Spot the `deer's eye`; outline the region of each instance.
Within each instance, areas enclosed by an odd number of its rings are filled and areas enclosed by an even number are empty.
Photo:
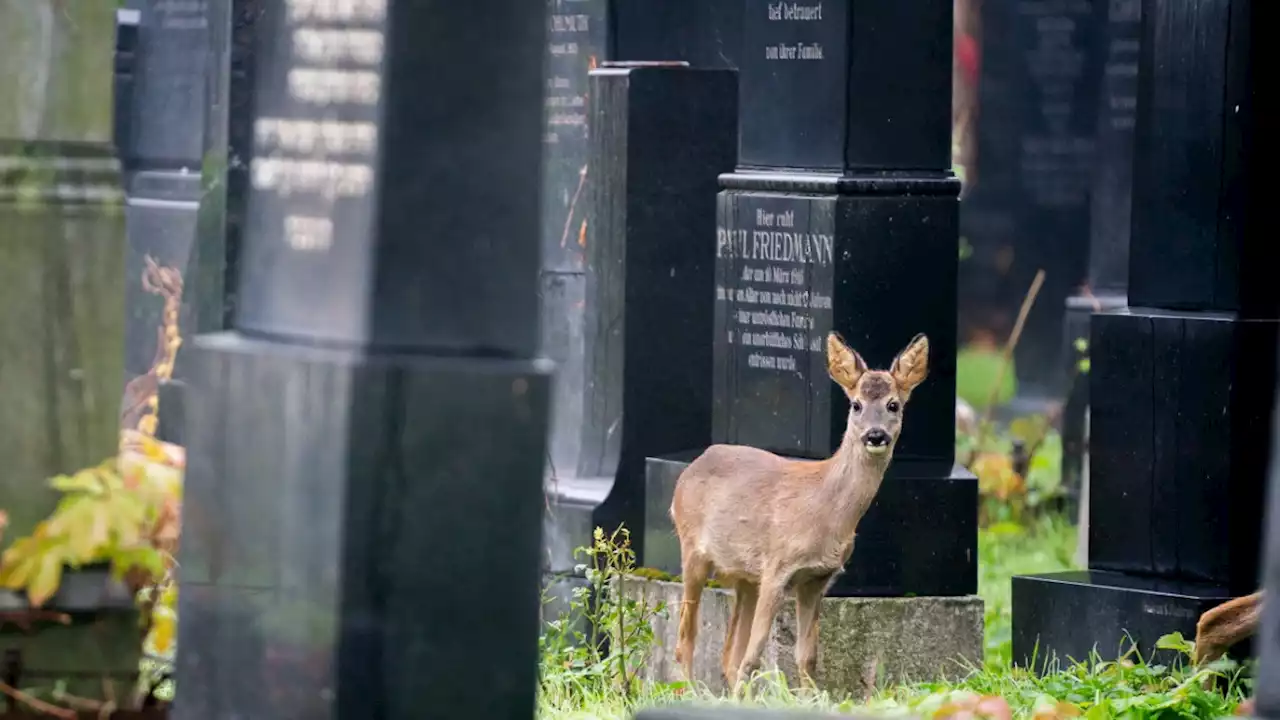
[[[891,401],[886,405],[886,409],[891,413],[896,413],[899,411],[900,407],[899,403],[896,401]]]
[[[862,405],[859,401],[855,400],[852,403],[852,408],[855,413],[860,413],[862,410]]]

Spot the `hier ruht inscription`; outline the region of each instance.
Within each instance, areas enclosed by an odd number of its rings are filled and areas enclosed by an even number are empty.
[[[715,309],[716,367],[726,369],[717,377],[723,384],[716,396],[750,404],[755,411],[736,416],[735,430],[747,437],[768,438],[768,447],[774,451],[804,454],[811,440],[810,433],[816,430],[818,444],[828,444],[823,420],[830,412],[829,393],[838,390],[826,380],[825,337],[832,327],[832,276],[835,245],[835,199],[764,195],[721,195],[717,233]]]

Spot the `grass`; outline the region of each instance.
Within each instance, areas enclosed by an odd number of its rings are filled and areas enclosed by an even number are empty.
[[[624,720],[640,707],[690,702],[705,705],[737,705],[814,710],[841,714],[856,713],[869,716],[971,719],[987,716],[991,695],[1003,699],[995,702],[1014,718],[1044,719],[1082,717],[1088,720],[1159,718],[1215,718],[1231,714],[1240,701],[1251,694],[1251,683],[1238,664],[1227,659],[1197,671],[1184,662],[1169,666],[1147,664],[1133,652],[1117,661],[1104,662],[1098,656],[1041,677],[1010,666],[1011,601],[1009,580],[1012,575],[1070,570],[1076,539],[1075,529],[1062,519],[1051,518],[1038,521],[1029,528],[1001,524],[981,531],[979,591],[986,603],[986,662],[958,683],[921,683],[890,688],[868,701],[834,697],[827,693],[789,688],[781,675],[765,675],[756,680],[744,698],[736,700],[677,685],[644,686],[630,701],[623,693],[602,687],[574,695],[554,695],[546,692],[540,697],[539,716],[543,720]],[[1164,646],[1190,655],[1191,645],[1179,637],[1168,637]],[[1003,717],[998,709],[990,717]]]

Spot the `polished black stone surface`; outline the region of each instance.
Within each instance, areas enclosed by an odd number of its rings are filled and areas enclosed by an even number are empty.
[[[609,6],[613,61],[684,61],[696,68],[737,69],[742,47],[743,0],[611,0]]]
[[[959,465],[939,475],[934,468],[894,459],[874,502],[858,527],[855,549],[845,570],[828,592],[832,596],[959,596],[977,592],[977,480]],[[678,476],[701,451],[695,450],[648,458],[646,464],[645,565],[675,575],[680,575],[680,547],[668,512]]]
[[[592,72],[592,164],[599,171],[588,187],[591,210],[587,248],[583,422],[577,429],[580,453],[570,478],[604,478],[612,482],[608,497],[595,514],[595,522],[610,531],[622,523],[631,529],[638,555],[643,562],[644,458],[710,443],[712,331],[715,260],[714,233],[717,176],[733,168],[737,86],[733,71],[662,67],[602,69]]]
[[[1263,504],[1280,321],[1240,321],[1226,314],[1182,313],[1130,308],[1092,316],[1091,411],[1090,568],[1133,572],[1223,585],[1239,596],[1256,589]]]
[[[1115,659],[1135,644],[1144,658],[1152,662],[1169,663],[1180,657],[1169,651],[1155,649],[1156,641],[1165,634],[1180,632],[1184,638],[1193,639],[1198,618],[1205,611],[1233,597],[1225,587],[1099,571],[1073,571],[1061,573],[1014,577],[1012,581],[1013,629],[1013,657],[1015,664],[1040,671],[1055,658],[1064,664],[1071,660],[1086,660],[1095,649],[1103,659]],[[1233,648],[1231,654],[1239,659],[1248,655],[1248,647]]]
[[[835,171],[877,169],[949,170],[950,166],[950,132],[952,0],[921,0],[910,4],[859,0],[780,2],[776,0],[745,0],[742,49],[739,63],[742,97],[742,115],[739,165],[743,168],[784,168]]]
[[[543,5],[520,12],[501,12],[482,23],[475,20],[488,7],[483,3],[435,5],[392,0],[381,17],[358,17],[345,25],[362,40],[347,47],[340,81],[326,74],[334,59],[293,53],[293,31],[324,27],[323,21],[290,21],[282,6],[266,6],[257,17],[253,106],[254,148],[236,328],[260,335],[325,343],[358,343],[380,348],[532,355],[539,347],[537,289],[538,247],[520,244],[527,223],[539,224],[540,194],[510,191],[541,175],[546,18]],[[483,48],[484,61],[471,64],[466,74],[438,70]],[[479,185],[459,181],[460,168],[485,182]],[[422,77],[433,77],[430,93],[421,90]],[[425,142],[431,138],[450,138],[446,143]]]
[[[445,716],[532,717],[536,674],[540,537],[549,365],[541,361],[367,355],[354,351],[310,349],[247,339],[231,333],[200,337],[193,350],[180,607],[178,681],[185,688],[174,718],[249,717],[359,718],[416,716],[426,706]]]
[[[840,443],[848,413],[848,399],[827,376],[824,338],[831,329],[840,333],[873,367],[884,368],[917,332],[927,334],[931,343],[930,378],[912,395],[897,453],[898,459],[937,463],[940,476],[949,473],[954,454],[955,315],[957,191],[955,178],[882,176],[840,179],[833,176],[737,174],[722,177],[723,190],[718,199],[717,254],[715,300],[713,441],[756,446],[778,452],[816,458],[828,457]]]
[[[1088,280],[1090,289],[1095,295],[1122,294],[1127,290],[1133,182],[1133,149],[1136,125],[1139,55],[1141,44],[1141,2],[1136,0],[1110,4],[1104,32],[1106,55],[1101,81],[1090,207],[1091,214]]]
[[[1135,146],[1135,179],[1129,297],[1133,305],[1199,310],[1239,311],[1245,317],[1280,318],[1280,283],[1274,282],[1273,234],[1258,220],[1265,212],[1259,205],[1261,192],[1254,189],[1251,175],[1259,172],[1254,134],[1255,89],[1267,86],[1251,55],[1261,51],[1251,19],[1253,2],[1186,3],[1179,0],[1148,0],[1144,8],[1151,21],[1144,24],[1139,105],[1139,131]]]
[[[255,23],[263,12],[264,0],[203,0],[207,5],[208,58],[206,68],[200,196],[197,214],[196,237],[188,262],[184,286],[183,316],[191,320],[185,329],[188,334],[220,331],[230,326],[237,302],[237,271],[244,229],[245,206],[249,187],[248,167],[252,154],[253,130],[252,105],[256,72]],[[179,353],[174,373],[185,377],[186,352]]]

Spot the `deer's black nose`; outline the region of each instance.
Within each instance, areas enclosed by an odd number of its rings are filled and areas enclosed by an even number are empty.
[[[890,435],[883,429],[876,428],[868,431],[864,434],[863,439],[864,443],[873,447],[882,447],[888,445],[890,441]]]

